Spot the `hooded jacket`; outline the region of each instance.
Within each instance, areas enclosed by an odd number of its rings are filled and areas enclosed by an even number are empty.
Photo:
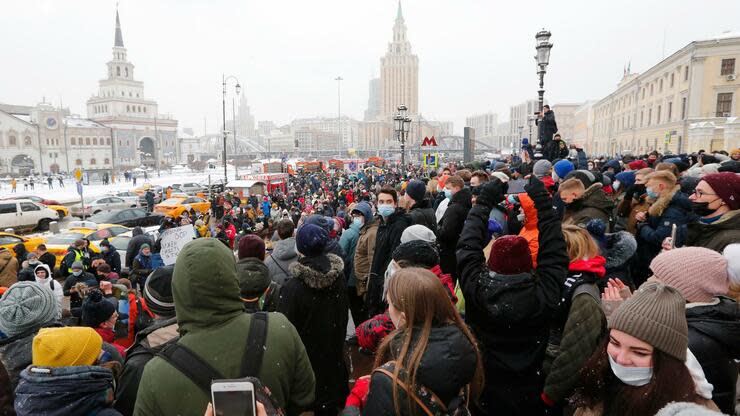
[[[188,243],[179,254],[173,276],[172,287],[176,313],[181,337],[178,342],[193,351],[227,378],[239,378],[252,316],[245,313],[237,278],[234,255],[217,239],[203,238]],[[298,413],[313,404],[315,381],[305,349],[293,325],[282,314],[270,313],[268,320],[268,328],[262,365],[258,377],[271,392],[278,404],[288,410],[288,414]],[[201,416],[211,398],[183,374],[161,358],[155,357],[146,364],[141,379],[133,415],[194,415]]]
[[[703,223],[699,221],[692,222],[687,225],[687,229],[686,246],[699,246],[714,250],[722,253],[727,245],[740,241],[740,210],[733,210],[722,215],[718,220],[708,224]]]
[[[294,236],[286,239],[275,242],[273,246],[273,250],[271,254],[265,258],[265,264],[268,268],[271,280],[282,286],[291,278],[289,269],[292,264],[298,260],[298,255],[295,248],[296,244]]]
[[[356,292],[358,296],[363,296],[367,291],[367,285],[370,275],[372,263],[374,256],[379,221],[375,220],[371,215],[369,222],[367,217],[364,225],[359,231],[359,235],[355,250],[353,267],[356,280]]]
[[[449,204],[439,224],[437,232],[437,240],[440,246],[440,265],[443,271],[453,276],[453,280],[457,281],[457,264],[455,256],[456,247],[466,218],[472,206],[472,194],[470,188],[463,188],[452,196]]]
[[[734,300],[724,297],[719,297],[717,304],[687,304],[686,315],[688,326],[689,348],[696,357],[705,373],[708,382],[713,385],[712,399],[724,414],[732,414],[735,410],[736,385],[738,376],[738,365],[735,360],[740,359],[740,308]]]
[[[363,216],[364,221],[361,227],[353,224],[351,217],[348,217],[349,226],[342,234],[339,241],[339,244],[345,254],[344,261],[344,271],[349,287],[356,287],[357,283],[354,268],[354,259],[361,230],[365,223],[372,221],[372,211],[370,205],[366,202],[360,202],[351,210],[360,212]]]
[[[403,232],[407,227],[411,225],[411,217],[400,208],[396,208],[396,211],[385,219],[376,219],[378,226],[368,285],[368,292],[366,296],[366,304],[370,316],[381,313],[385,310],[382,299],[382,290],[385,272],[387,267],[390,262],[393,250],[400,245],[400,239]]]
[[[111,370],[98,366],[44,367],[31,366],[21,372],[21,379],[16,390],[15,411],[18,416],[44,415],[55,416],[91,415],[104,416],[121,415],[117,411],[111,408],[113,400],[114,380]]]
[[[413,207],[408,211],[412,221],[412,225],[419,224],[425,226],[436,233],[437,229],[437,223],[435,215],[435,211],[429,199],[423,199],[423,200],[415,203]]]
[[[59,310],[61,311],[63,303],[64,294],[62,284],[58,282],[53,279],[51,271],[48,265],[42,263],[36,266],[33,271],[35,280],[40,285],[46,286],[53,292],[58,303]],[[41,279],[36,276],[36,271],[40,269],[44,269],[47,273],[47,277],[45,279]]]
[[[487,383],[480,400],[485,410],[505,415],[536,414],[541,411],[538,398],[544,382],[542,367],[548,339],[548,330],[561,298],[561,289],[567,273],[568,259],[560,221],[552,207],[552,201],[542,182],[533,183],[525,187],[537,210],[539,248],[536,274],[524,273],[513,275],[503,275],[490,271],[486,265],[483,250],[483,241],[487,228],[487,220],[491,207],[477,204],[470,210],[458,244],[457,257],[460,279],[459,283],[466,302],[466,321],[471,327],[482,346]]]
[[[434,392],[446,406],[452,399],[456,397],[461,389],[472,381],[476,366],[476,356],[474,347],[457,326],[453,325],[432,327],[426,349],[423,354],[416,375],[417,383]],[[373,416],[395,414],[395,410],[393,398],[393,382],[391,378],[384,374],[376,372],[372,374],[366,405],[363,411],[363,415]],[[399,407],[402,415],[408,415],[408,398],[401,388],[397,386],[399,393]],[[395,357],[400,352],[400,348],[403,338],[403,331],[398,331],[393,339],[391,348],[395,350]],[[421,408],[417,407],[417,414],[424,414]],[[416,336],[411,344],[416,344]],[[417,329],[416,334],[421,330]]]
[[[606,225],[610,224],[610,219],[614,204],[606,195],[602,188],[602,183],[595,183],[588,187],[581,197],[570,204],[566,207],[564,221],[569,221],[577,225],[585,224],[592,219],[601,219]]]
[[[144,234],[141,227],[135,227],[132,233],[133,236],[127,245],[125,261],[125,267],[130,269],[133,265],[133,261],[135,257],[139,254],[141,245],[146,244],[153,245],[153,241],[148,235]]]
[[[341,408],[348,393],[348,374],[344,358],[344,344],[348,319],[348,301],[341,257],[331,254],[312,257],[302,257],[289,268],[293,277],[282,289],[278,310],[286,316],[295,327],[305,347],[316,377],[316,400],[313,408],[330,410]]]
[[[247,257],[239,260],[236,265],[237,271],[237,278],[239,281],[241,298],[245,303],[245,307],[248,312],[264,311],[273,312],[277,311],[277,304],[279,299],[280,285],[271,281],[268,268],[259,258]]]

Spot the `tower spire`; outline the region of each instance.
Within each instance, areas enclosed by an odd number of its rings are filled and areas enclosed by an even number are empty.
[[[114,47],[124,47],[121,28],[119,15],[118,10],[118,8],[116,8],[116,19],[115,36]]]
[[[404,19],[403,20],[402,10],[401,1],[399,0],[398,4],[397,15],[396,20],[400,20],[403,21]]]

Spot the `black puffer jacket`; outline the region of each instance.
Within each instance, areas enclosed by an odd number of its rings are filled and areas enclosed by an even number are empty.
[[[386,219],[376,219],[378,222],[378,228],[375,241],[375,248],[371,266],[370,275],[366,297],[366,305],[368,309],[369,317],[383,312],[385,308],[382,298],[382,291],[384,279],[384,275],[391,258],[391,254],[400,243],[400,239],[404,230],[411,225],[411,217],[398,207],[395,212]]]
[[[486,384],[481,401],[485,410],[493,414],[508,415],[528,415],[541,413],[539,396],[544,383],[542,368],[551,322],[557,310],[569,262],[560,221],[552,207],[551,199],[542,182],[533,180],[526,188],[538,211],[539,247],[536,274],[498,275],[487,268],[483,252],[483,240],[487,230],[487,221],[491,207],[478,204],[471,209],[458,244],[457,257],[460,274],[460,285],[466,301],[466,321],[472,328],[482,345],[486,376]]]
[[[449,325],[438,327],[433,327],[429,336],[427,347],[422,356],[416,375],[417,383],[424,386],[433,392],[446,404],[458,395],[460,389],[471,382],[475,373],[476,357],[474,348],[459,328],[454,325]],[[393,382],[387,375],[376,372],[372,376],[366,405],[363,411],[363,415],[391,415],[395,413],[393,398]],[[399,407],[402,415],[408,415],[408,404],[406,395],[399,386]],[[399,332],[393,340],[396,353],[398,353],[403,339],[403,333]],[[424,414],[422,410],[417,407],[416,414]]]
[[[719,297],[719,304],[688,307],[686,313],[689,332],[689,348],[696,357],[703,369],[708,382],[715,386],[711,397],[723,413],[734,414],[736,391],[736,384],[738,376],[738,364],[734,361],[740,358],[740,311],[739,306],[734,300],[724,297]]]
[[[409,212],[413,225],[419,224],[424,226],[435,232],[437,231],[437,225],[435,215],[435,211],[429,200],[425,199],[415,204]]]
[[[439,224],[437,235],[440,248],[440,265],[444,273],[452,275],[454,281],[457,281],[457,262],[455,256],[455,252],[460,235],[464,224],[472,205],[472,191],[468,188],[463,188],[452,196],[449,204]]]

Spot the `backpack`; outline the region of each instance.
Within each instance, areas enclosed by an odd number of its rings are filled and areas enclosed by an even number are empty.
[[[245,353],[242,360],[241,371],[241,380],[253,383],[256,400],[265,406],[266,413],[270,416],[282,416],[286,413],[276,402],[269,390],[257,377],[262,364],[268,326],[268,314],[264,312],[257,312],[252,315]],[[213,380],[220,380],[227,379],[223,375],[190,349],[180,343],[173,343],[164,347],[157,355],[169,363],[193,382],[210,398],[211,392],[211,384]]]
[[[403,381],[407,378],[405,370],[401,369],[399,373],[399,377],[394,379],[393,374],[396,363],[395,361],[390,361],[372,371],[386,375],[406,393],[407,397],[413,399],[426,416],[441,416],[445,415],[456,416],[469,416],[471,413],[468,407],[469,403],[470,386],[466,385],[460,389],[459,394],[446,404],[432,391],[422,385],[410,386]]]

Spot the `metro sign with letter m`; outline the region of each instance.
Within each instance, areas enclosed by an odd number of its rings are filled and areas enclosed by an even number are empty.
[[[424,138],[423,141],[421,145],[422,147],[426,146],[430,146],[437,147],[437,143],[435,138],[433,135],[431,138],[427,137]]]

